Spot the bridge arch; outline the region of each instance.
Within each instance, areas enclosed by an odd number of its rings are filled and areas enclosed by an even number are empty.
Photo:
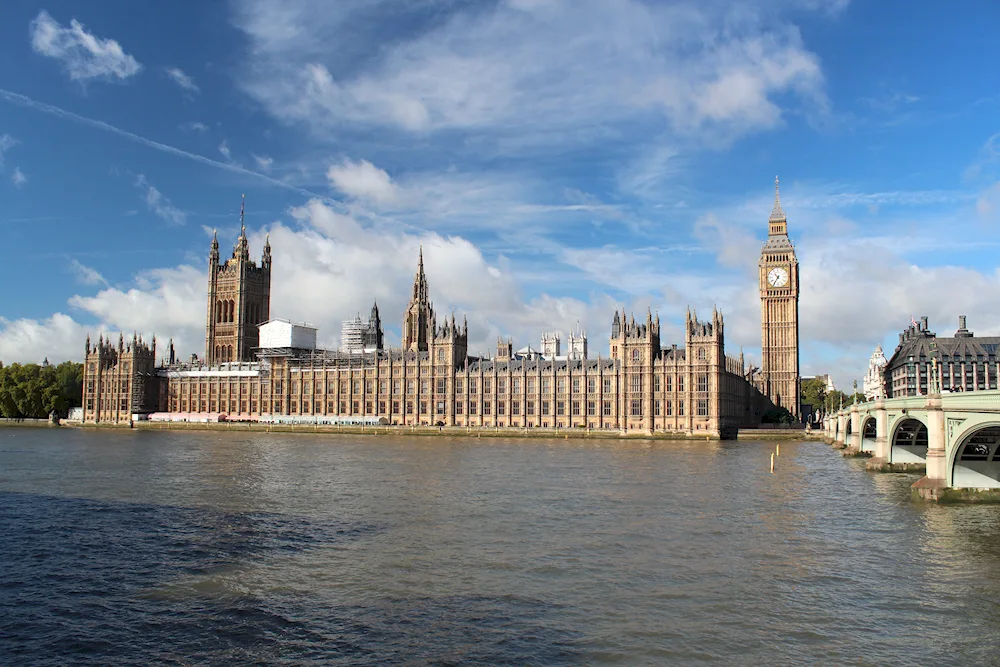
[[[890,450],[890,461],[902,463],[920,463],[926,461],[928,446],[928,430],[926,424],[914,416],[906,415],[896,421],[891,428],[889,436]]]
[[[861,415],[862,422],[861,433],[861,450],[874,452],[877,435],[877,424],[874,416],[869,413]]]
[[[1000,419],[978,423],[970,426],[957,436],[951,457],[949,470],[951,477],[949,486],[956,488],[1000,488]]]

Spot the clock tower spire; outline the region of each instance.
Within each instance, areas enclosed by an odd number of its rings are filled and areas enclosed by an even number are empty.
[[[787,234],[787,220],[780,201],[779,180],[775,177],[775,198],[768,224],[768,237],[762,249],[759,264],[759,279],[761,304],[762,356],[762,390],[775,405],[787,408],[795,417],[800,418],[799,340],[798,302],[799,298],[799,272],[795,250]]]

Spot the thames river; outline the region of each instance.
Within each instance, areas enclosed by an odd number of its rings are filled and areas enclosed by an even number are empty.
[[[774,475],[767,470],[774,443],[534,440],[0,428],[0,661],[4,664],[404,664],[427,665],[901,664],[997,664],[1000,654],[1000,507],[922,506],[910,500],[911,475],[873,475],[820,442],[782,443]]]

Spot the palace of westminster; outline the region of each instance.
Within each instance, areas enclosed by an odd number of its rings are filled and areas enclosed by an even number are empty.
[[[762,345],[761,369],[748,369],[743,357],[726,355],[723,316],[714,309],[710,319],[701,320],[689,310],[685,318],[683,346],[661,344],[659,317],[648,312],[640,319],[615,311],[611,323],[608,356],[589,356],[585,337],[571,337],[569,354],[561,356],[551,337],[543,340],[542,351],[514,350],[511,340],[500,340],[492,359],[468,355],[468,324],[457,322],[454,315],[439,320],[432,305],[421,252],[408,306],[403,316],[401,349],[385,349],[377,305],[364,329],[356,333],[362,347],[335,351],[316,348],[316,330],[272,318],[270,298],[272,254],[267,240],[259,264],[251,258],[244,227],[229,258],[221,262],[217,237],[209,253],[205,355],[181,362],[170,343],[164,360],[157,365],[155,336],[149,344],[139,337],[87,340],[84,373],[83,422],[129,423],[135,420],[267,422],[321,424],[362,423],[503,428],[570,428],[613,429],[630,433],[674,432],[732,438],[739,428],[759,424],[764,413],[780,405],[799,416],[798,264],[775,183],[775,202],[759,262]]]

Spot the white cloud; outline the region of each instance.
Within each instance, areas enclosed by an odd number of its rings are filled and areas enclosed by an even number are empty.
[[[978,214],[982,219],[990,221],[1000,218],[1000,180],[982,192],[976,203],[976,210]]]
[[[170,224],[181,225],[185,223],[186,219],[185,213],[173,205],[170,200],[166,197],[154,186],[153,186],[143,174],[137,174],[134,185],[144,193],[144,199],[149,209],[159,217]]]
[[[19,142],[8,134],[0,134],[0,170],[3,170],[5,159],[5,153],[11,148],[19,143]]]
[[[83,25],[73,18],[68,29],[56,21],[43,9],[32,22],[30,27],[32,48],[35,52],[62,62],[72,80],[84,82],[92,79],[125,80],[139,73],[142,67],[135,58],[124,51],[116,40],[99,38],[85,30]]]
[[[260,156],[255,154],[251,154],[260,169],[265,171],[269,169],[273,165],[274,159],[267,156]]]
[[[238,4],[237,23],[251,39],[245,88],[279,118],[304,121],[320,131],[348,124],[389,126],[412,132],[491,129],[522,137],[530,125],[536,140],[549,141],[564,135],[567,128],[583,129],[638,120],[656,124],[649,111],[661,116],[679,133],[728,137],[781,122],[778,97],[791,93],[808,108],[822,113],[827,105],[818,57],[806,49],[796,28],[776,21],[766,23],[752,12],[676,3],[649,4],[628,0],[610,4],[602,1],[502,3],[488,12],[452,4],[451,13],[434,21],[415,20],[395,41],[373,40],[364,32],[378,12],[421,15],[425,4],[343,2],[335,10],[303,0],[244,0]]]
[[[268,229],[274,253],[271,315],[318,324],[323,345],[337,346],[341,321],[359,312],[366,314],[377,299],[391,341],[398,345],[402,313],[410,294],[419,246],[423,245],[427,273],[438,317],[469,315],[471,352],[494,352],[497,335],[513,336],[517,345],[535,345],[542,330],[553,328],[567,331],[579,321],[584,327],[592,325],[596,353],[604,346],[603,335],[614,303],[604,294],[595,294],[590,302],[544,294],[527,299],[514,275],[503,263],[490,264],[476,245],[461,237],[403,231],[397,228],[362,223],[315,200],[291,211],[295,227],[276,222]],[[53,357],[53,349],[67,349],[79,360],[87,331],[137,331],[149,336],[156,333],[161,341],[173,336],[180,354],[203,353],[206,276],[202,264],[152,270],[137,276],[135,286],[127,290],[107,286],[92,295],[74,295],[68,303],[93,325],[84,326],[61,314],[44,321],[0,322],[0,355],[7,361],[27,361],[40,351]],[[265,230],[257,230],[250,235],[251,250],[258,259]],[[9,342],[23,339],[27,330],[39,341],[30,346]],[[96,280],[97,269],[86,267],[82,274]]]
[[[219,151],[223,156],[227,160],[231,160],[231,153],[230,149],[226,140],[223,140],[218,148]]]
[[[0,360],[6,364],[13,363],[40,363],[47,357],[51,363],[58,363],[68,360],[83,360],[87,330],[67,314],[56,313],[44,320],[25,319],[9,320],[0,317]]]
[[[203,123],[194,121],[194,122],[185,123],[179,126],[182,130],[203,133],[208,131],[208,126]]]
[[[746,227],[722,221],[715,213],[709,213],[697,219],[694,226],[695,236],[708,248],[715,252],[718,262],[727,268],[737,268],[752,272],[757,265],[758,257],[754,251],[759,245],[759,241]]]
[[[191,93],[196,93],[201,92],[199,88],[194,82],[192,78],[179,68],[173,67],[164,69],[167,76],[175,83],[185,91]]]
[[[28,180],[24,174],[19,167],[15,167],[15,168],[11,176],[12,183],[19,188],[23,186]]]
[[[185,265],[174,268],[152,270],[136,276],[136,287],[124,290],[108,286],[93,296],[73,296],[69,301],[71,306],[81,310],[96,318],[109,330],[135,331],[144,332],[148,335],[164,332],[169,335],[175,332],[190,346],[195,346],[199,337],[203,340],[204,332],[204,303],[206,291],[206,277],[204,271]]]
[[[69,266],[71,271],[79,282],[85,285],[108,285],[106,279],[96,270],[81,263],[77,259],[72,259]]]
[[[393,203],[397,199],[398,191],[387,172],[375,166],[367,160],[356,162],[345,160],[341,164],[330,166],[327,172],[327,176],[333,186],[348,197],[367,200],[382,205]]]

